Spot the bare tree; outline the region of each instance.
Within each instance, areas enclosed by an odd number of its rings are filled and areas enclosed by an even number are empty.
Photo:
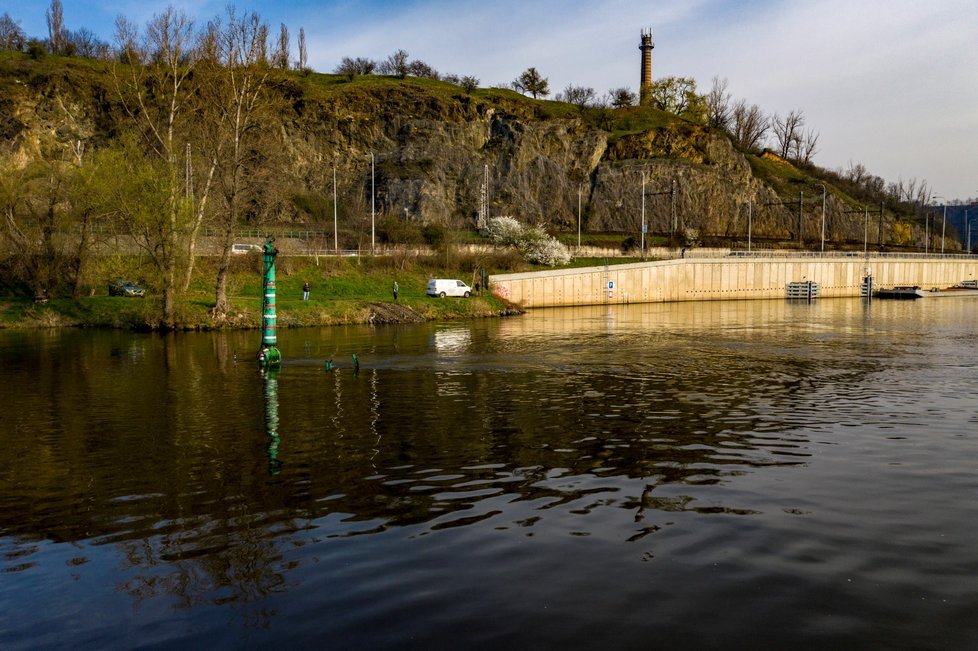
[[[287,26],[283,23],[281,23],[278,43],[272,55],[272,65],[277,68],[285,70],[289,69],[290,65],[290,36]]]
[[[386,75],[391,75],[396,76],[402,79],[408,75],[409,54],[404,50],[400,49],[393,53],[384,61],[379,65],[379,73]]]
[[[849,169],[844,174],[844,178],[858,186],[862,186],[864,179],[869,175],[864,165],[860,163],[854,164],[851,160],[849,163]]]
[[[215,315],[225,315],[228,309],[227,290],[232,244],[245,207],[263,202],[252,171],[267,160],[262,145],[262,117],[268,117],[274,106],[268,88],[268,71],[261,63],[261,40],[264,24],[256,12],[239,20],[229,6],[227,24],[220,33],[219,65],[214,71],[214,82],[210,86],[214,101],[210,103],[213,114],[208,121],[216,130],[209,142],[213,143],[209,153],[218,164],[217,171],[218,197],[222,204],[218,213],[217,228],[221,243],[221,254],[215,286]]]
[[[783,118],[776,113],[772,119],[772,128],[781,158],[786,159],[797,158],[802,129],[804,125],[804,113],[800,110],[792,110]]]
[[[638,99],[636,94],[627,87],[621,87],[608,91],[609,99],[608,103],[613,107],[619,109],[635,105]]]
[[[814,156],[817,152],[817,144],[819,137],[819,133],[810,129],[804,136],[799,138],[798,143],[798,160],[806,164],[812,164]]]
[[[731,100],[731,96],[727,89],[728,85],[728,80],[714,76],[712,82],[712,87],[706,98],[708,123],[712,127],[725,130],[729,130],[732,117]]]
[[[195,97],[192,78],[198,59],[194,43],[194,23],[183,13],[170,7],[147,23],[142,47],[137,44],[135,29],[123,18],[117,19],[117,42],[121,51],[132,54],[146,65],[113,66],[112,75],[124,110],[144,136],[146,148],[155,160],[159,174],[159,194],[166,199],[160,210],[150,213],[134,206],[132,217],[140,222],[144,236],[142,243],[161,275],[163,317],[161,327],[172,328],[175,323],[176,298],[178,291],[177,276],[180,265],[187,263],[185,245],[192,211],[186,197],[185,187],[183,135],[192,119]]]
[[[4,13],[0,18],[0,50],[21,51],[26,47],[27,39],[25,34],[20,27],[18,22],[16,22],[10,17],[8,13]]]
[[[439,73],[432,67],[428,64],[420,60],[415,60],[407,64],[407,74],[417,77],[433,79],[438,80],[440,77]]]
[[[298,64],[297,66],[299,71],[307,71],[308,58],[304,28],[300,27],[298,40],[299,54]]]
[[[351,82],[356,75],[366,75],[373,74],[377,67],[376,62],[370,59],[359,57],[354,59],[349,57],[343,57],[341,63],[334,69],[334,73],[346,76]]]
[[[90,58],[95,59],[95,58],[108,59],[109,45],[97,37],[93,32],[83,27],[74,31],[66,31],[65,36],[66,44],[64,48],[75,56]]]
[[[564,90],[555,97],[556,100],[572,104],[581,109],[587,108],[595,103],[596,95],[595,90],[590,87],[576,86],[569,84]]]
[[[743,149],[750,151],[758,150],[771,124],[758,105],[748,105],[746,100],[739,100],[734,106],[732,115],[733,123],[734,137]]]
[[[138,27],[120,14],[116,19],[115,25],[116,53],[117,62],[128,65],[137,66],[142,64],[146,57],[146,53],[140,41]]]
[[[46,12],[46,18],[49,34],[49,41],[50,51],[55,54],[64,54],[66,45],[66,31],[63,21],[63,8],[60,0],[52,0],[50,8]]]

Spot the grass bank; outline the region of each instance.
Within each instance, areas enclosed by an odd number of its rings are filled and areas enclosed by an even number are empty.
[[[471,298],[432,298],[425,295],[427,280],[433,277],[459,278],[472,285],[477,280],[471,272],[460,272],[458,265],[448,268],[416,260],[382,258],[280,258],[276,272],[278,324],[280,328],[375,323],[405,323],[439,320],[481,318],[518,314],[519,310],[485,291]],[[141,283],[146,287],[146,298],[132,298],[108,296],[107,282],[88,287],[84,297],[77,299],[55,297],[42,304],[26,298],[0,298],[0,328],[100,327],[143,330],[158,328],[162,314],[159,288],[150,281]],[[193,330],[236,328],[259,328],[261,324],[261,260],[258,253],[236,256],[228,285],[228,297],[231,308],[226,316],[219,318],[213,314],[215,261],[201,258],[189,290],[177,300],[176,325],[178,329]],[[307,281],[311,286],[310,299],[302,301],[302,288]],[[398,300],[393,299],[392,286],[395,281],[399,284]]]

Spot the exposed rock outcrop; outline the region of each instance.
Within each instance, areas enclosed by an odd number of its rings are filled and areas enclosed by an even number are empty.
[[[745,235],[750,210],[754,237],[798,238],[799,220],[804,237],[818,237],[818,211],[811,204],[815,191],[809,188],[804,215],[753,175],[751,165],[723,133],[679,120],[662,119],[663,127],[622,135],[602,130],[567,106],[527,100],[507,91],[483,90],[469,96],[456,87],[379,78],[340,84],[335,77],[290,75],[277,80],[272,90],[280,101],[279,124],[263,126],[276,134],[284,169],[278,182],[290,192],[332,201],[332,167],[336,167],[341,215],[348,224],[370,214],[371,158],[373,154],[377,214],[468,228],[475,226],[486,172],[491,215],[508,215],[555,230],[576,231],[579,206],[585,231],[639,232],[645,181],[645,212],[649,233],[667,234],[689,228],[710,236]],[[40,157],[71,158],[79,141],[90,151],[119,134],[125,118],[106,74],[98,74],[99,63],[67,61],[51,70],[50,61],[41,69],[25,58],[8,58],[0,68],[0,155],[21,163]],[[864,220],[848,218],[843,204],[829,197],[826,207],[829,238],[862,239]],[[279,220],[308,223],[324,217],[287,202]]]

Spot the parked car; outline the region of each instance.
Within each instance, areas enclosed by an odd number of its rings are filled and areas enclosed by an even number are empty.
[[[438,297],[443,298],[447,296],[467,298],[471,296],[472,290],[469,286],[462,281],[454,279],[430,279],[428,283],[426,292],[428,296]]]
[[[236,255],[241,254],[246,254],[253,251],[261,252],[263,248],[259,245],[255,244],[240,243],[232,244],[231,253]]]
[[[110,284],[108,288],[109,296],[137,297],[143,298],[145,295],[145,290],[137,284],[124,280],[119,280]]]

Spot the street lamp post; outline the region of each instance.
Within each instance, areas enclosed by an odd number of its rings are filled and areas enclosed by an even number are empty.
[[[965,230],[968,234],[968,248],[967,253],[971,253],[971,220],[968,219],[968,212],[966,209],[964,212],[964,220]]]
[[[751,243],[752,221],[752,197],[749,197],[748,210],[748,253],[752,252],[751,251]]]
[[[868,258],[868,206],[864,206],[865,213],[864,220],[864,257]]]
[[[822,189],[822,203],[821,226],[821,253],[824,257],[825,247],[825,225],[826,227],[825,218],[826,188],[823,184],[818,184]]]
[[[336,170],[336,167],[334,163],[333,170],[333,196],[334,218],[334,252],[338,250],[338,231],[337,208]]]
[[[375,160],[374,153],[370,152],[371,162],[371,253],[375,254]]]
[[[676,180],[674,177],[671,182],[670,192],[671,194],[671,209],[673,221],[673,226],[672,228],[674,237],[678,227],[675,202],[676,204]]]
[[[578,231],[577,246],[579,250],[581,246],[581,228],[582,206],[582,199],[583,183],[580,183],[578,190]]]
[[[929,222],[930,212],[925,213],[925,254],[929,253]]]
[[[642,186],[641,209],[641,255],[643,259],[645,258],[644,243],[646,227],[645,216],[645,196],[646,172],[642,171]]]
[[[945,197],[936,195],[932,198],[937,199],[941,199],[943,204],[942,236],[941,253],[943,256],[945,248],[946,217],[947,201]]]

